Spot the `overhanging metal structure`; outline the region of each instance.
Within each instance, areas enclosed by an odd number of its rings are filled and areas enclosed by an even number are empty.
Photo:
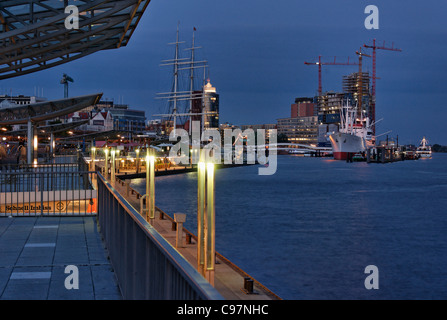
[[[78,59],[101,50],[118,48],[127,45],[150,0],[19,0],[9,1],[0,1],[0,79],[6,79],[50,68],[71,61]],[[66,29],[65,22],[69,16],[64,9],[69,5],[75,5],[79,12],[79,29]]]
[[[0,108],[0,125],[6,125],[27,124],[27,163],[32,164],[35,159],[37,151],[37,140],[33,142],[38,124],[70,113],[78,111],[89,106],[97,104],[102,96],[102,92],[98,94],[96,94],[43,102],[26,105],[13,105],[4,108]],[[54,132],[51,132],[51,144],[50,142],[51,148],[50,152],[53,153]]]
[[[0,108],[0,125],[5,125],[26,124],[30,122],[34,124],[65,115],[99,103],[102,93],[82,96],[57,100],[47,101],[26,105],[21,105],[4,108]]]
[[[88,120],[83,120],[79,121],[75,121],[66,123],[60,123],[49,125],[39,126],[37,129],[39,134],[52,134],[70,130],[77,127],[88,123],[90,121]],[[25,135],[27,134],[27,130],[23,129],[24,130],[17,130],[9,132],[8,131],[8,135],[13,136],[18,136]]]

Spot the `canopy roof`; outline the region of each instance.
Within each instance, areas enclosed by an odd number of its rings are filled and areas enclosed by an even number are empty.
[[[79,0],[75,1],[47,0],[1,0],[0,5],[0,80],[34,72],[62,64],[85,56],[101,50],[118,48],[127,45],[134,31],[150,0]],[[66,29],[65,22],[69,15],[65,11],[67,5],[76,5],[79,12],[79,29]]]
[[[95,94],[57,100],[48,101],[25,105],[11,105],[7,107],[0,108],[0,125],[5,125],[26,124],[29,120],[34,123],[37,123],[63,116],[68,114],[99,103],[102,93]]]

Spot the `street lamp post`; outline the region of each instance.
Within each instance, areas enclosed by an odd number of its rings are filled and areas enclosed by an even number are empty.
[[[115,165],[116,167],[115,160],[115,151],[113,148],[111,151],[111,183],[114,184],[115,180]]]
[[[215,227],[214,176],[214,163],[205,163],[203,157],[202,158],[198,165],[198,209],[197,213],[198,229],[197,233],[198,235],[197,258],[198,268],[199,272],[214,286],[215,256]]]
[[[105,177],[108,177],[108,151],[109,151],[107,147],[106,146],[104,150],[105,158],[104,169]]]

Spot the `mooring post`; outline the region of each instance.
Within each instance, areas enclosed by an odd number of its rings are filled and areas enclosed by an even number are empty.
[[[186,214],[180,213],[174,213],[174,219],[177,225],[176,228],[176,246],[177,248],[181,248],[184,247],[183,242],[183,224],[186,220]]]

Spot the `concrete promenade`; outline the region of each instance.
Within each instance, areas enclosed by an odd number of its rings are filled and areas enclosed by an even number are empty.
[[[97,229],[96,217],[92,216],[82,217],[30,217],[0,218],[0,300],[117,300],[122,299],[112,267],[107,257],[107,251],[103,244],[100,234]],[[77,267],[79,272],[79,289],[66,289],[65,280],[71,273],[64,272],[67,265],[73,265]]]

